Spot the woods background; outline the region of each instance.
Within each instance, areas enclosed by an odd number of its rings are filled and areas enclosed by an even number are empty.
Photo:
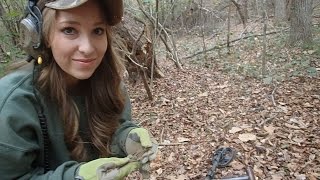
[[[284,55],[275,49],[285,47],[288,53],[289,49],[295,46],[303,47],[306,53],[303,61],[295,62],[290,61],[290,63],[304,63],[310,76],[317,73],[318,63],[313,57],[320,53],[317,44],[319,40],[318,36],[320,15],[319,8],[319,0],[274,0],[270,1],[260,0],[232,0],[228,1],[210,0],[164,0],[160,1],[152,0],[125,0],[125,14],[123,22],[115,28],[119,36],[117,43],[123,53],[131,79],[135,80],[142,75],[148,77],[161,77],[165,75],[158,65],[158,61],[165,59],[168,63],[173,62],[177,69],[181,69],[182,60],[199,59],[198,63],[210,64],[211,60],[222,58],[225,54],[242,58],[247,50],[256,51],[255,61],[261,63],[259,67],[255,67],[255,64],[246,64],[240,63],[236,65],[228,62],[228,67],[249,73],[256,73],[265,77],[273,74],[273,67],[268,67],[268,62],[276,61],[283,58],[296,59],[292,57],[278,57]],[[23,16],[26,0],[0,0],[0,9],[1,24],[0,33],[0,45],[1,73],[5,72],[10,64],[25,58],[25,56],[19,47],[19,21]],[[251,68],[260,68],[257,72],[251,72]],[[189,40],[179,44],[184,37]],[[299,74],[304,72],[293,71]],[[293,68],[297,68],[292,64]]]
[[[122,22],[114,28],[115,45],[122,57],[128,72],[126,76],[129,83],[128,87],[133,107],[133,116],[139,120],[139,124],[150,129],[160,144],[162,159],[153,164],[150,179],[203,179],[211,166],[211,156],[213,151],[221,146],[230,146],[238,150],[237,157],[227,170],[219,171],[218,176],[242,175],[246,166],[252,166],[256,177],[260,179],[305,179],[316,180],[320,178],[320,128],[320,59],[320,0],[125,0],[125,14]],[[0,77],[9,72],[25,64],[26,55],[20,50],[19,39],[19,21],[23,15],[26,0],[0,0]],[[133,179],[139,179],[137,174]]]

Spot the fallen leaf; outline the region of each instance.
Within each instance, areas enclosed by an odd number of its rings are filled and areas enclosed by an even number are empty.
[[[175,159],[173,157],[176,155],[172,152],[171,152],[168,158],[168,162],[171,162]]]
[[[177,178],[177,180],[187,180],[189,178],[185,175],[179,175]]]
[[[182,137],[179,137],[177,138],[179,143],[185,142],[189,142],[190,140],[190,139]]]
[[[243,133],[245,134],[240,134],[238,138],[243,142],[246,142],[252,140],[252,141],[256,140],[256,135],[255,135],[251,133]]]
[[[273,135],[275,130],[278,129],[271,125],[269,126],[264,126],[264,130],[267,131],[268,134]]]
[[[225,84],[223,85],[218,86],[216,87],[222,89],[228,87],[229,85],[228,84]]]
[[[257,90],[255,90],[251,93],[256,94],[257,94],[261,92],[261,90],[259,89]]]
[[[306,180],[307,179],[305,174],[296,174],[298,175],[294,175],[296,176],[296,180]]]
[[[304,142],[307,140],[303,138],[299,138],[295,137],[296,138],[292,138],[293,141],[299,143],[299,144]]]
[[[161,168],[160,168],[156,170],[157,174],[159,175],[163,173],[163,169]]]
[[[297,130],[302,129],[300,127],[296,126],[286,123],[284,125],[289,128],[292,129],[296,129]]]
[[[314,106],[307,102],[308,103],[303,104],[304,107],[309,108],[313,108]]]
[[[208,96],[208,92],[206,92],[199,94],[198,97],[207,97]]]
[[[233,134],[239,132],[243,130],[244,129],[242,129],[238,127],[232,127],[229,131],[229,133]]]
[[[186,100],[186,98],[182,98],[179,97],[175,99],[179,102],[183,102],[182,101]]]
[[[287,165],[288,169],[294,172],[296,171],[299,166],[302,166],[300,165],[292,162],[288,164]]]
[[[274,175],[270,175],[272,176],[272,180],[282,180],[283,178],[283,176],[281,175],[276,174]]]
[[[237,161],[235,161],[231,163],[232,168],[235,170],[241,170],[245,168],[245,167],[246,166],[241,163]]]
[[[303,128],[307,128],[307,125],[303,122],[302,121],[295,118],[290,118],[290,120],[289,121],[294,123],[298,125],[299,125],[299,127]]]
[[[282,106],[280,105],[278,106],[277,106],[281,113],[282,112],[287,113],[288,112],[288,108],[286,106]]]
[[[219,108],[219,111],[224,114],[225,114],[227,113],[223,110]]]

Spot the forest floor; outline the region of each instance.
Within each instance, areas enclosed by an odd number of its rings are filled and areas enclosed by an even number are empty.
[[[277,180],[284,179],[315,180],[320,178],[320,80],[319,75],[313,76],[295,76],[275,84],[267,84],[256,78],[248,76],[226,73],[221,65],[212,61],[210,66],[183,60],[183,70],[179,71],[170,63],[160,63],[160,67],[167,76],[155,80],[152,92],[154,100],[150,101],[142,83],[128,85],[129,92],[133,108],[133,117],[142,126],[150,130],[158,142],[160,152],[157,159],[151,165],[151,180],[158,179],[179,180],[204,179],[212,165],[211,160],[214,151],[221,147],[230,147],[237,151],[234,160],[226,167],[216,171],[216,178],[245,175],[247,167],[252,167],[256,179],[268,179]],[[139,179],[139,174],[133,174],[129,179]]]

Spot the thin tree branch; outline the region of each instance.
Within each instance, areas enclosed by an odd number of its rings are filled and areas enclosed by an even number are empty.
[[[205,51],[199,51],[189,56],[183,58],[186,59],[191,58],[196,56],[205,52],[208,52],[222,47],[223,46],[227,45],[227,41],[226,43],[218,44],[220,45],[215,45],[214,47],[210,48]],[[264,36],[264,34],[254,34],[256,35],[251,35],[235,39],[229,42],[230,44],[238,41],[244,39],[246,39],[254,37]],[[284,30],[269,32],[265,34],[268,35],[274,34],[288,30],[290,28],[288,28]]]

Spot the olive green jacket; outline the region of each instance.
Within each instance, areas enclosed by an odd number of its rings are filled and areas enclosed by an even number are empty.
[[[49,167],[50,171],[44,173],[43,137],[37,111],[40,107],[38,102],[34,94],[33,82],[33,71],[31,67],[10,74],[0,79],[0,180],[13,179],[47,179],[58,180],[63,179],[70,180],[74,179],[75,173],[81,162],[74,161],[69,157],[69,152],[64,141],[64,133],[59,114],[56,105],[49,101],[44,101],[41,95],[40,100],[47,120],[49,148]],[[129,131],[137,126],[131,120],[131,107],[129,97],[121,119],[121,124],[114,134],[111,149],[113,156],[123,157],[127,155],[123,151],[125,144],[125,140]],[[80,125],[79,132],[84,134],[88,131],[86,117],[84,109],[84,100],[80,97],[73,97],[80,111]],[[89,147],[91,159],[99,158],[97,154],[93,149]]]

